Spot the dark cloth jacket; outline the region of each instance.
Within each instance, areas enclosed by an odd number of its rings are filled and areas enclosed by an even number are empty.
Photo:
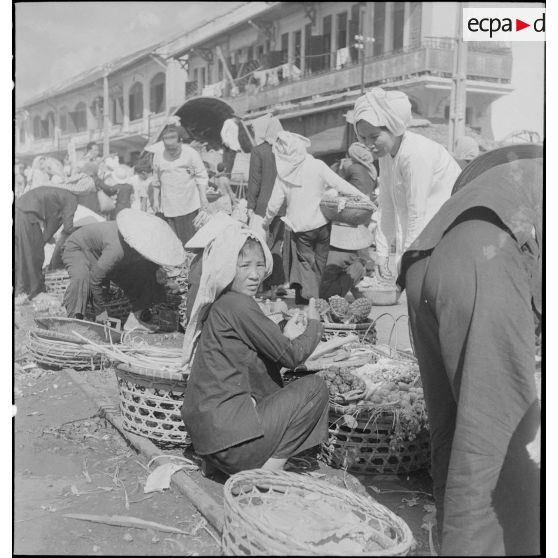
[[[483,166],[483,155],[475,160],[468,168],[474,178],[462,187],[444,204],[418,237],[403,255],[401,263],[401,271],[397,282],[404,289],[406,271],[413,262],[430,254],[438,244],[444,235],[466,211],[485,208],[494,213],[502,223],[502,227],[511,234],[522,251],[530,279],[534,308],[540,317],[542,298],[542,216],[543,170],[542,147],[532,146],[540,158],[531,157],[516,159],[513,162],[498,164],[487,170]],[[511,154],[513,159],[513,145],[501,153],[504,157]],[[480,163],[480,167],[476,170],[473,166]],[[492,156],[491,164],[496,163]]]
[[[65,253],[77,250],[82,251],[91,264],[90,283],[90,289],[93,299],[93,304],[97,314],[104,309],[102,282],[112,274],[125,273],[129,268],[133,268],[137,263],[147,261],[144,257],[125,242],[119,231],[116,221],[109,221],[83,226],[71,235],[66,242]]]
[[[73,229],[73,220],[75,212],[77,208],[77,199],[74,194],[62,188],[47,186],[41,186],[28,191],[16,200],[15,205],[16,209],[34,217],[38,221],[42,221],[44,224],[43,238],[45,243],[49,241],[60,227],[62,225],[64,234],[68,235],[72,233]]]
[[[265,142],[253,148],[251,153],[247,191],[247,209],[252,210],[261,217],[265,217],[268,204],[274,185],[277,174],[275,157],[272,151],[272,147],[269,143]],[[284,205],[279,212],[277,216],[284,216],[286,209]]]
[[[277,325],[265,316],[254,299],[243,294],[228,292],[219,297],[211,307],[201,333],[185,395],[182,415],[196,451],[200,455],[211,454],[264,435],[262,425],[251,398],[258,402],[282,388],[281,367],[292,369],[304,362],[319,343],[323,327],[319,321],[309,320],[306,331],[292,341],[285,337]]]

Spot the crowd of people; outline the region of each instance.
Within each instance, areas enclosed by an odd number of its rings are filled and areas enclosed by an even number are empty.
[[[100,159],[97,145],[90,145],[81,159],[69,162],[69,172],[43,158],[34,165],[30,188],[15,200],[16,294],[31,300],[45,289],[42,274],[44,246],[61,227],[57,245],[71,280],[63,302],[70,317],[83,318],[89,300],[99,321],[107,320],[102,285],[110,280],[123,287],[134,309],[125,328],[146,328],[141,311],[161,299],[169,270],[185,261],[184,248],[195,254],[189,270],[188,317],[184,338],[184,365],[189,374],[182,415],[196,452],[204,458],[205,471],[215,468],[230,473],[252,468],[282,469],[288,458],[327,439],[328,391],[323,381],[313,374],[284,387],[280,370],[297,368],[315,350],[323,334],[316,299],[349,294],[365,275],[374,275],[407,292],[410,323],[430,421],[433,484],[442,554],[449,555],[537,554],[540,524],[539,466],[527,450],[540,426],[540,406],[535,393],[535,326],[541,319],[543,147],[536,145],[509,146],[481,155],[469,141],[460,142],[459,162],[440,144],[409,131],[411,104],[404,92],[373,89],[356,99],[353,125],[358,141],[351,145],[345,159],[333,168],[313,156],[309,139],[285,130],[271,113],[254,120],[245,214],[236,211],[241,202],[231,188],[230,175],[238,147],[238,122],[232,117],[225,128],[223,162],[210,174],[199,153],[183,141],[184,131],[178,122],[166,125],[151,165],[140,163],[132,170],[107,157]],[[354,198],[378,206],[369,224],[355,226],[329,222],[319,207],[325,195]],[[280,326],[267,318],[254,298],[283,296],[291,288],[299,311]],[[98,222],[75,228],[78,204],[100,217]],[[220,202],[208,202],[210,178]]]

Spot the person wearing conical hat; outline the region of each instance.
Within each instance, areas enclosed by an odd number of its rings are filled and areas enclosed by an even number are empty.
[[[133,169],[127,165],[119,164],[116,169],[111,172],[104,178],[105,190],[111,195],[116,195],[116,203],[115,208],[110,214],[110,219],[115,219],[121,210],[132,207],[132,197],[134,193],[133,180]]]
[[[394,278],[388,264],[392,243],[396,244],[396,261],[398,265],[402,254],[410,245],[445,201],[450,197],[453,186],[461,171],[458,164],[443,146],[425,137],[407,130],[411,117],[411,103],[403,91],[385,91],[380,88],[374,88],[357,99],[354,106],[354,123],[356,133],[361,143],[365,144],[379,161],[380,186],[379,191],[379,218],[376,234],[377,259],[376,270],[379,276],[388,279]]]
[[[133,308],[123,329],[147,329],[139,320],[144,309],[165,300],[165,290],[156,277],[160,266],[176,267],[184,263],[185,255],[180,241],[164,220],[139,210],[123,209],[114,221],[86,225],[71,235],[65,245],[63,260],[70,277],[70,282],[65,294],[63,302],[69,317],[83,318],[87,305],[91,301],[97,321],[104,322],[108,318],[103,295],[102,283],[106,280],[112,281],[122,289],[130,301]]]
[[[62,234],[66,237],[73,232],[73,217],[78,205],[76,195],[67,189],[50,186],[40,186],[26,192],[15,201],[14,236],[15,272],[15,292],[18,302],[27,300],[24,295],[30,300],[45,290],[42,269],[45,257],[44,247],[46,243],[50,241],[58,229],[63,226]]]
[[[469,136],[461,136],[456,141],[454,156],[461,168],[463,169],[474,159],[479,156],[479,144],[475,139]]]
[[[283,330],[264,314],[254,298],[263,279],[271,273],[273,261],[265,240],[252,230],[235,221],[222,229],[204,250],[202,276],[184,339],[184,362],[189,375],[181,414],[196,452],[204,458],[204,470],[208,472],[207,464],[228,474],[255,468],[281,470],[288,458],[327,440],[329,399],[327,388],[322,378],[311,374],[284,387],[280,372],[281,367],[292,369],[305,361],[319,343],[323,328],[313,299],[305,315],[302,311],[288,322]]]
[[[541,409],[535,382],[536,329],[540,328],[542,312],[543,211],[544,173],[543,147],[530,144],[504,147],[479,156],[466,167],[456,182],[456,190],[403,255],[398,283],[407,293],[409,321],[421,375],[430,426],[433,486],[442,556],[540,556],[540,465],[530,457],[541,422]]]

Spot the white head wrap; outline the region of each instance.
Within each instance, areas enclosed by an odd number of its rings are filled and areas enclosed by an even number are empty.
[[[303,165],[306,161],[313,159],[312,155],[307,153],[307,149],[311,144],[309,139],[295,133],[283,131],[278,133],[277,138],[273,146],[273,152],[275,155],[277,169],[277,173],[280,179],[291,185],[298,186],[302,186],[302,182],[301,173]]]
[[[258,145],[265,141],[272,145],[273,145],[279,132],[283,131],[283,127],[278,119],[274,117],[269,113],[268,113],[252,121],[252,125],[254,133],[255,144]]]
[[[375,88],[357,99],[354,106],[354,119],[355,129],[359,120],[365,120],[373,126],[380,127],[385,126],[394,136],[401,136],[405,131],[411,119],[411,104],[406,94],[400,91],[385,91],[380,88]]]
[[[256,239],[262,247],[266,266],[266,277],[271,274],[273,263],[272,255],[265,241],[257,233],[238,222],[235,222],[224,228],[206,247],[203,254],[202,271],[199,288],[193,306],[190,320],[187,325],[185,332],[183,348],[183,361],[187,368],[191,365],[202,326],[211,305],[217,298],[233,281],[236,275],[238,256],[246,241],[250,238]]]
[[[467,136],[462,136],[457,139],[455,149],[455,158],[459,160],[471,160],[479,156],[479,146],[477,142],[474,138]]]

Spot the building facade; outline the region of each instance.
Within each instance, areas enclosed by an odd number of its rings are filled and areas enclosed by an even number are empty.
[[[73,140],[78,150],[83,150],[89,141],[96,141],[101,147],[103,140],[104,96],[103,77],[107,73],[109,95],[108,100],[110,152],[118,154],[121,161],[133,163],[151,136],[159,130],[170,110],[182,101],[183,89],[180,83],[186,81],[186,73],[176,60],[166,61],[157,56],[155,46],[113,61],[103,67],[95,68],[31,99],[17,110],[15,130],[16,156],[20,159],[28,162],[38,155],[45,154],[63,157],[67,150],[69,141]]]
[[[247,2],[225,14],[173,39],[113,62],[109,71],[110,151],[119,153],[125,161],[133,160],[149,140],[155,136],[168,115],[174,113],[186,101],[202,96],[219,97],[247,120],[269,111],[277,115],[286,129],[303,134],[311,139],[313,153],[326,157],[341,153],[353,138],[347,115],[361,89],[377,86],[404,90],[410,97],[415,118],[438,124],[448,122],[455,53],[458,2]],[[89,141],[102,141],[103,68],[98,68],[27,103],[18,110],[16,121],[16,156],[28,157],[43,153],[63,153],[71,136],[82,146]],[[468,43],[466,124],[487,138],[492,138],[490,106],[494,100],[511,92],[512,56],[510,44]],[[358,48],[355,34],[363,37],[364,48]]]

